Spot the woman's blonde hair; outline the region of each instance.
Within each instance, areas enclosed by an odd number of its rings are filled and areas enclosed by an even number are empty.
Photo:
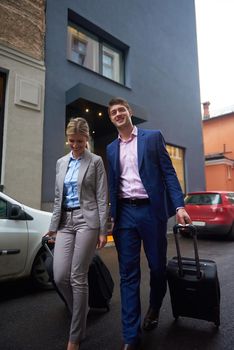
[[[78,118],[72,118],[69,122],[66,129],[66,135],[73,135],[79,133],[87,137],[88,140],[89,138],[89,126],[87,122],[84,118],[80,117],[76,117]]]

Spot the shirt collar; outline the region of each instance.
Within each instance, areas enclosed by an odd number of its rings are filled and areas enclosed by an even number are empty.
[[[138,130],[136,126],[133,126],[133,127],[129,140],[126,141],[128,141],[133,139],[133,137],[137,137],[138,133]],[[119,140],[123,142],[124,142],[121,138],[120,134],[119,133],[118,138]]]
[[[82,158],[83,157],[75,158],[73,155],[71,150],[70,155],[70,161],[73,160],[81,160]]]

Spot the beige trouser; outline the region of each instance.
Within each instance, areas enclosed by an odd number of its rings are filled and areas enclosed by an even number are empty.
[[[57,286],[67,302],[68,307],[72,315],[72,319],[70,329],[70,335],[69,340],[74,343],[80,342],[85,336],[87,314],[88,312],[88,272],[89,266],[95,251],[98,237],[98,230],[89,228],[83,218],[81,208],[72,212],[63,212],[61,223],[57,234],[54,255],[54,263],[53,267],[54,271],[54,279]]]

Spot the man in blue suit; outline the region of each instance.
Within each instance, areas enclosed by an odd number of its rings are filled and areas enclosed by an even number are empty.
[[[169,217],[176,214],[177,222],[182,224],[191,223],[190,218],[184,208],[183,194],[170,158],[166,149],[164,140],[160,130],[145,130],[137,128],[131,123],[132,112],[128,102],[121,98],[115,98],[110,101],[108,109],[110,119],[118,131],[119,137],[107,146],[107,155],[109,179],[109,185],[111,208],[111,215],[113,223],[113,235],[118,255],[120,275],[120,286],[121,294],[123,342],[121,350],[134,350],[140,347],[141,323],[140,286],[140,254],[142,241],[150,271],[150,287],[149,308],[143,321],[142,328],[147,331],[157,327],[160,308],[166,292],[167,221]]]

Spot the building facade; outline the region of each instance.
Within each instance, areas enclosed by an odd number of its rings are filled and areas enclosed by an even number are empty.
[[[55,166],[56,160],[66,152],[65,133],[66,124],[71,117],[80,116],[87,118],[91,129],[93,150],[105,158],[105,146],[117,136],[108,118],[107,109],[108,101],[116,95],[128,100],[133,109],[133,121],[140,127],[150,129],[161,129],[163,133],[184,192],[205,189],[203,145],[201,119],[195,17],[194,1],[180,0],[148,0],[146,5],[140,0],[134,2],[102,0],[60,0],[54,1],[48,0],[46,12],[46,79],[43,168],[42,206],[46,209],[50,208],[54,193]]]
[[[0,168],[1,190],[18,200],[37,208],[41,208],[42,160],[43,131],[44,111],[44,96],[45,76],[44,53],[45,18],[45,7],[44,0],[23,0],[19,1],[1,0],[0,5]]]
[[[5,193],[30,206],[50,210],[53,202],[56,160],[67,152],[65,133],[66,124],[71,117],[84,116],[89,123],[92,137],[91,141],[92,149],[105,158],[105,146],[116,137],[116,131],[108,119],[107,104],[112,97],[119,96],[128,100],[133,110],[133,121],[140,127],[148,129],[162,129],[168,149],[184,192],[205,189],[203,146],[201,119],[194,1],[180,0],[148,0],[146,5],[140,0],[134,2],[106,0],[23,0],[19,2],[8,0],[2,0],[0,4],[0,156],[1,188]]]
[[[204,143],[205,161],[206,190],[221,190],[234,191],[234,137],[233,139],[234,131],[234,106],[231,107],[224,111],[220,114],[210,115],[208,107],[210,103],[204,103],[203,130]]]

